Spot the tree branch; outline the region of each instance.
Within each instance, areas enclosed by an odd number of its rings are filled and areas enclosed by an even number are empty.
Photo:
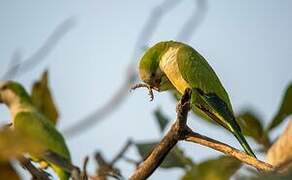
[[[28,170],[32,176],[32,179],[35,180],[50,180],[50,178],[49,174],[35,167],[27,158],[23,157],[18,159],[20,160],[19,161],[21,165],[24,169]]]
[[[128,150],[133,143],[134,142],[130,139],[129,139],[124,146],[120,151],[113,159],[110,163],[111,166],[114,166],[115,163],[121,159],[122,159],[127,150]]]
[[[233,157],[244,163],[256,168],[261,171],[266,172],[270,172],[275,170],[272,165],[266,163],[256,159],[255,158],[228,145],[207,137],[194,132],[187,126],[187,115],[190,108],[190,98],[191,92],[188,88],[177,105],[177,117],[175,122],[171,128],[168,132],[162,139],[158,145],[154,148],[150,154],[139,166],[129,179],[132,180],[139,180],[148,178],[159,166],[170,151],[177,143],[179,140],[183,140],[199,144],[213,149],[221,152],[225,154]]]
[[[132,180],[139,180],[148,178],[159,166],[170,151],[184,135],[182,131],[179,131],[185,129],[186,125],[187,115],[190,108],[189,102],[188,102],[190,98],[190,94],[188,90],[186,92],[182,97],[180,101],[177,106],[177,118],[175,122],[172,126],[170,130],[163,138],[160,142],[153,150],[147,158],[143,161],[141,165],[139,165],[137,169],[129,179]]]
[[[267,163],[261,161],[253,157],[248,155],[244,152],[238,150],[226,144],[210,138],[199,134],[189,130],[185,137],[185,141],[191,142],[205,146],[213,149],[235,158],[244,163],[256,168],[257,169],[265,172],[274,170],[273,166]]]

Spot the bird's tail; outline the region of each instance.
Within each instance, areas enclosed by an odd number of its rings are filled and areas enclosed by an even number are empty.
[[[59,179],[60,180],[69,180],[70,176],[70,174],[62,169],[62,168],[56,165],[51,164],[52,169],[54,170],[57,175]]]
[[[240,131],[234,131],[232,132],[239,142],[247,154],[249,154],[249,155],[254,157],[255,159],[256,157],[252,150],[247,142],[245,138]]]
[[[196,94],[194,95],[199,95],[199,98],[193,98],[195,96],[191,97],[196,100],[197,101],[197,105],[196,106],[200,109],[212,119],[216,121],[219,124],[227,129],[231,132],[232,132],[246,152],[248,154],[256,158],[256,157],[241,132],[240,126],[238,124],[232,112],[232,109],[228,107],[228,105],[221,99],[215,94],[205,94],[202,90],[198,89],[195,89]]]

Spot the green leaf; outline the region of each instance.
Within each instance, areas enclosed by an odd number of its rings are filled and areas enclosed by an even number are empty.
[[[52,122],[55,124],[57,123],[58,115],[58,111],[54,102],[50,89],[48,85],[48,73],[46,70],[42,75],[41,79],[39,81],[35,82],[33,86],[31,95],[32,97],[32,101],[35,106]]]
[[[257,142],[260,144],[261,144],[268,148],[270,145],[270,141],[268,137],[265,133],[263,129],[263,126],[262,121],[254,112],[250,111],[245,111],[240,113],[239,113],[236,118],[239,124],[244,135],[252,138]]]
[[[0,179],[3,180],[20,180],[20,178],[13,166],[12,166],[10,162],[8,162],[0,161]]]
[[[176,167],[181,168],[185,168],[189,166],[192,166],[193,164],[192,160],[184,155],[184,153],[181,149],[176,146],[170,151],[160,166],[162,168],[174,168]],[[146,159],[153,149],[158,142],[150,142],[148,143],[135,143],[135,144],[142,159]]]
[[[262,120],[260,119],[258,115],[251,111],[245,111],[240,113],[236,116],[237,121],[239,124],[244,135],[252,138],[258,143],[262,145],[267,149],[271,146],[269,138],[263,128]]]
[[[267,130],[269,131],[273,129],[283,122],[284,119],[288,116],[292,114],[292,81],[287,88],[283,97],[281,105],[277,113],[270,124],[268,126]]]
[[[160,109],[158,109],[154,111],[154,114],[157,122],[159,126],[161,132],[163,132],[167,125],[168,125],[169,121],[169,119],[162,113]]]
[[[192,180],[196,179],[203,180],[229,180],[232,175],[240,168],[241,164],[241,162],[231,157],[227,156],[220,156],[219,158],[208,160],[201,163],[197,165],[194,165],[190,170],[186,172],[182,179],[185,180]]]

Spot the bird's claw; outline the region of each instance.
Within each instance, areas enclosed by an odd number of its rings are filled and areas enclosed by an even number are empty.
[[[148,93],[150,97],[150,101],[153,101],[154,97],[153,88],[147,84],[139,83],[140,84],[136,84],[131,87],[131,90],[134,90],[138,88],[143,88],[143,87],[148,89]]]

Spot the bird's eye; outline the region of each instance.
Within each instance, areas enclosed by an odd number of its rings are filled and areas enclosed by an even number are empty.
[[[155,73],[151,73],[151,77],[155,77]]]

